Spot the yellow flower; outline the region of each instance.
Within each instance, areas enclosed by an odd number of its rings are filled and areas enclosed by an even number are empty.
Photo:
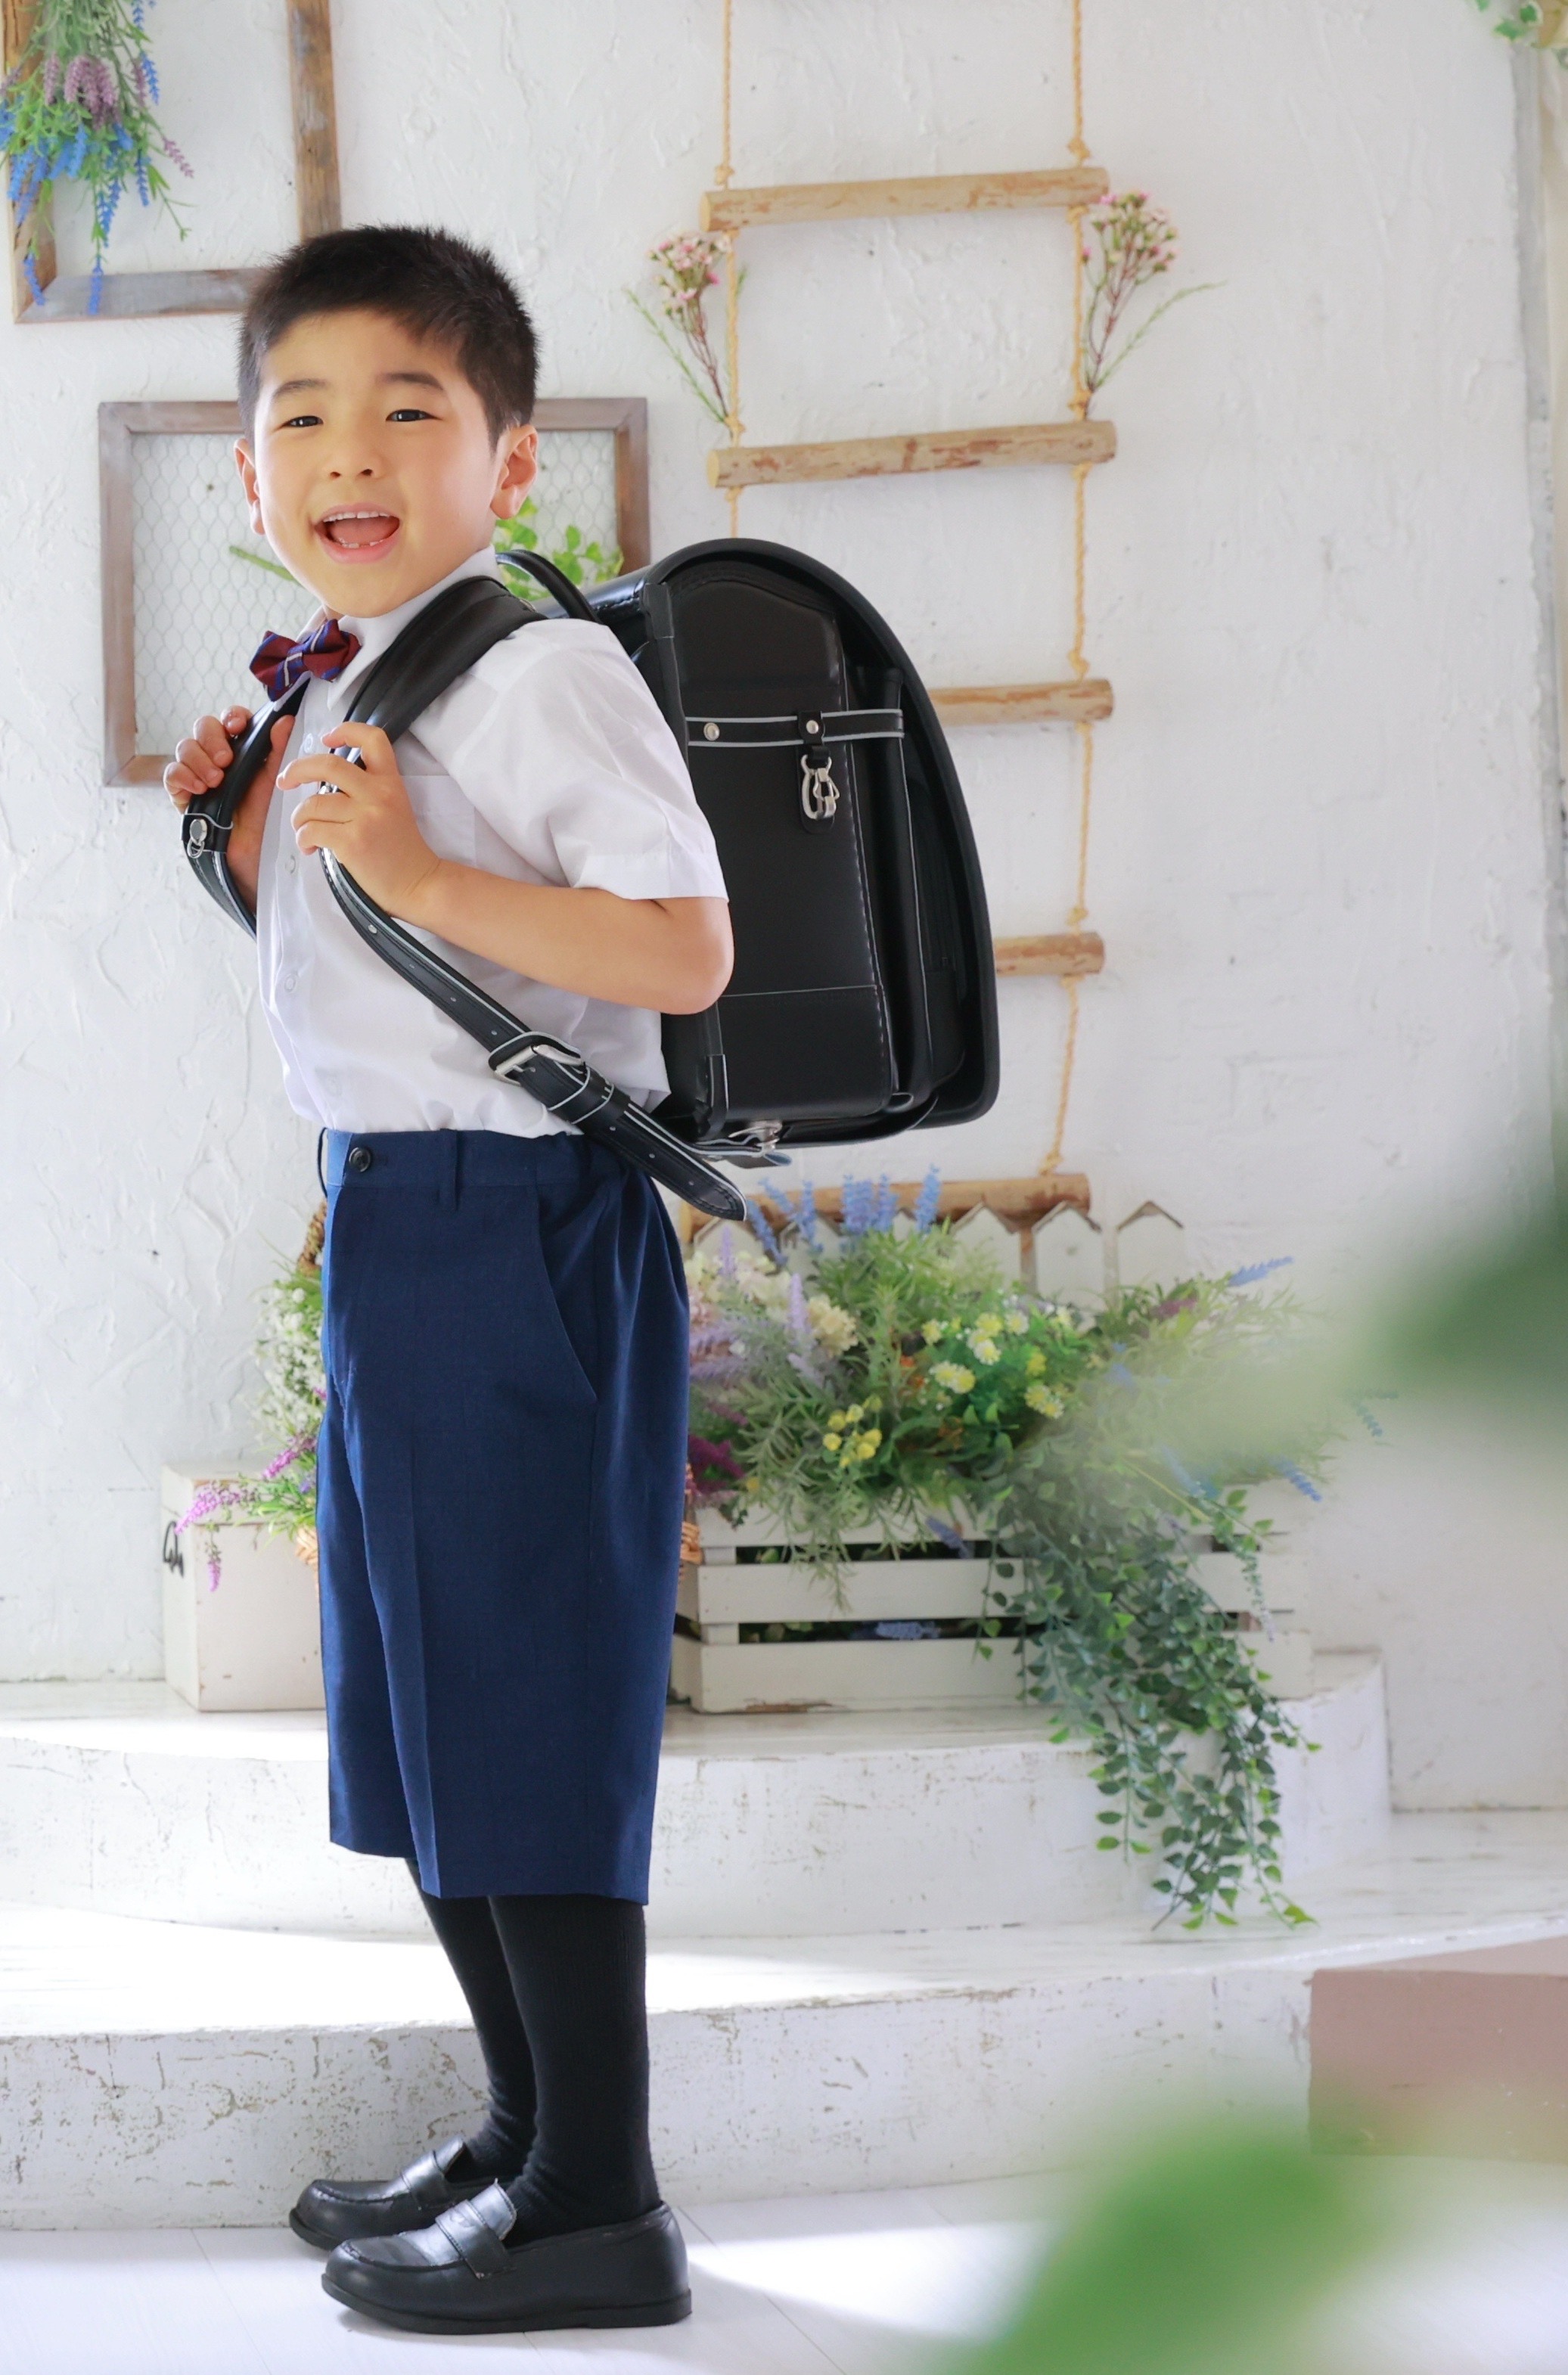
[[[843,1412],[843,1423],[849,1425],[857,1425],[865,1415],[865,1406],[856,1403]]]
[[[842,1434],[836,1431],[831,1431],[824,1434],[822,1437],[823,1447],[831,1453],[841,1449],[843,1439]]]
[[[1064,1405],[1060,1398],[1037,1382],[1027,1388],[1025,1399],[1029,1408],[1051,1419],[1062,1416]]]
[[[974,1375],[971,1370],[950,1362],[944,1362],[936,1365],[932,1373],[935,1382],[953,1393],[966,1393],[972,1389],[975,1382]]]
[[[818,1341],[835,1356],[841,1356],[858,1341],[857,1329],[850,1315],[823,1294],[808,1297],[807,1309],[808,1320]]]
[[[831,1415],[829,1424],[831,1428],[840,1430],[847,1422],[847,1413],[841,1410],[835,1410]]]
[[[1044,1355],[1038,1351],[1031,1353],[1025,1365],[1027,1374],[1032,1377],[1038,1377],[1043,1374],[1047,1365]]]
[[[878,1429],[870,1429],[860,1435],[855,1446],[856,1456],[863,1461],[867,1461],[874,1458],[882,1439],[882,1432]]]
[[[945,1323],[933,1319],[925,1323],[921,1331],[926,1343],[933,1347],[941,1341],[946,1332]]]
[[[1002,1316],[996,1314],[984,1314],[975,1321],[973,1334],[982,1338],[995,1337],[1001,1332],[1003,1326]]]
[[[1027,1334],[1029,1322],[1025,1314],[1014,1308],[1007,1314],[1006,1326],[1008,1332],[1016,1335]]]
[[[995,1365],[1001,1357],[1000,1349],[991,1337],[980,1333],[978,1328],[968,1340],[974,1357],[984,1365]]]

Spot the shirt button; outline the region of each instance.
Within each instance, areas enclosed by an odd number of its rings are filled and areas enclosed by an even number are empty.
[[[371,1150],[362,1145],[355,1145],[349,1150],[347,1160],[348,1168],[358,1174],[367,1173],[372,1166],[374,1158]]]
[[[289,853],[285,859],[285,871],[291,876],[295,873],[297,867],[297,856],[293,853]]]
[[[297,974],[290,972],[282,976],[281,986],[285,992],[292,992],[297,987]]]

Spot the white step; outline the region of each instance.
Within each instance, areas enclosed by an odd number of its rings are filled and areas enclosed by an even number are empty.
[[[1387,1853],[1317,1877],[1308,1894],[1316,1926],[1299,1933],[1251,1920],[1237,1932],[1197,1937],[1134,1917],[1070,1926],[781,1941],[719,1940],[660,1948],[650,1962],[656,2151],[666,2188],[683,2202],[932,2183],[1062,2165],[1128,2092],[1143,2110],[1163,2088],[1239,2100],[1269,2092],[1304,2113],[1307,1990],[1314,1967],[1568,1933],[1568,1814],[1397,1816]],[[271,2224],[312,2173],[374,2174],[473,2116],[478,2060],[451,1979],[434,1945],[226,1932],[25,1907],[0,1909],[0,2086],[6,2105],[0,2224],[18,2227]]]
[[[1008,1705],[910,1713],[702,1716],[670,1710],[656,1818],[651,1928],[660,1937],[815,1935],[1091,1919],[1145,1904],[1149,1869],[1098,1851],[1100,1799],[1084,1748],[1055,1743],[1043,1710]],[[424,1937],[424,1917],[401,1864],[347,1854],[328,1845],[324,1722],[319,1715],[197,1715],[163,1686],[10,1685],[0,1690],[0,1899],[153,1920],[365,1936]],[[1293,1709],[1319,1753],[1293,1752],[1281,1761],[1288,1871],[1293,1879],[1376,1848],[1389,1818],[1381,1669],[1365,1656],[1321,1660],[1318,1691]]]

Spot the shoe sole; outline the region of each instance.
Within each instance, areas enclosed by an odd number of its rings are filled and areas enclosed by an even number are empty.
[[[341,2289],[324,2273],[323,2290],[341,2305],[378,2323],[419,2333],[459,2334],[557,2331],[572,2328],[610,2329],[674,2324],[690,2316],[692,2298],[689,2290],[666,2301],[617,2308],[586,2308],[490,2319],[441,2317],[370,2304]]]
[[[344,2239],[332,2237],[313,2228],[300,2217],[296,2209],[290,2209],[288,2218],[289,2227],[297,2238],[312,2249],[328,2251],[336,2247],[336,2243]]]

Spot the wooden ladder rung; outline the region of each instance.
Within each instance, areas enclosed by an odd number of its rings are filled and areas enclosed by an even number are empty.
[[[1051,975],[1058,977],[1079,977],[1100,973],[1104,966],[1104,945],[1100,934],[1089,932],[1067,932],[996,939],[994,944],[996,967],[998,975]]]
[[[942,1180],[937,1199],[937,1218],[959,1218],[981,1205],[1017,1224],[1027,1226],[1064,1204],[1087,1212],[1090,1209],[1090,1184],[1087,1176],[1061,1173],[1000,1180]],[[815,1209],[823,1218],[837,1223],[842,1218],[843,1192],[841,1188],[817,1187],[814,1191]],[[785,1208],[763,1187],[754,1197],[775,1229],[793,1217],[793,1211]],[[923,1181],[890,1183],[902,1211],[913,1211],[925,1192]]]
[[[1113,688],[1109,680],[1091,678],[1070,681],[936,688],[929,694],[939,717],[947,726],[1002,724],[1039,720],[1087,723],[1109,719],[1114,710]]]
[[[1049,464],[1097,464],[1113,458],[1116,449],[1115,430],[1110,422],[1089,419],[976,430],[942,431],[833,441],[815,443],[727,447],[712,450],[708,457],[709,482],[719,490],[767,484],[840,480],[867,476]]]
[[[1092,203],[1109,191],[1108,174],[1099,167],[1073,167],[1045,170],[708,190],[701,199],[701,226],[704,231],[732,233],[750,225],[1025,208],[1067,208]]]

